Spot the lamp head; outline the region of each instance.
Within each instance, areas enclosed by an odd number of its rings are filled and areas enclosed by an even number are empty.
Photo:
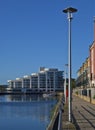
[[[77,12],[77,9],[70,7],[63,10],[64,13],[69,13],[67,12],[72,13]]]

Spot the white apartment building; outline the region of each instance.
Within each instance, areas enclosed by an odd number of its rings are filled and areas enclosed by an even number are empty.
[[[47,92],[50,91],[63,90],[63,71],[59,71],[58,69],[54,68],[50,68],[40,67],[40,69],[38,73],[32,73],[31,75],[27,75],[21,78],[17,78],[14,80],[9,80],[8,83],[8,85],[9,83],[8,88],[11,89],[18,90],[16,89],[23,91],[21,90],[26,91],[43,91]]]

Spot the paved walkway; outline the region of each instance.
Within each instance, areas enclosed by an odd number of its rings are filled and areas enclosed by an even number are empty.
[[[74,117],[75,121],[74,119],[74,124],[75,122],[77,124],[77,128],[75,129],[80,130],[95,130],[95,105],[92,104],[83,100],[83,99],[78,98],[80,97],[74,96],[73,95],[72,106],[72,110]]]
[[[65,104],[63,108],[64,108],[64,111],[62,113],[62,130],[76,130],[76,128],[74,124],[68,121],[68,117],[69,119],[68,114],[68,104]]]

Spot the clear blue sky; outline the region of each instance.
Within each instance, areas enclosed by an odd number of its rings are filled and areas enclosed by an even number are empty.
[[[34,72],[38,72],[39,68],[39,67],[44,66],[48,68],[57,68],[60,70],[64,70],[64,65],[69,62],[68,61],[68,26],[67,15],[63,13],[62,12],[63,9],[68,7],[71,6],[78,9],[78,12],[73,14],[72,27],[72,76],[76,78],[76,73],[79,68],[88,56],[89,54],[89,46],[93,41],[94,34],[93,21],[93,16],[95,16],[95,0],[0,0],[0,84],[6,84],[7,80],[14,79],[13,80],[18,77],[22,77],[25,75],[29,75]]]

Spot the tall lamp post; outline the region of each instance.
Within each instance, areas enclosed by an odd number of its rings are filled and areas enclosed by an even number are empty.
[[[69,46],[68,51],[68,77],[69,81],[68,92],[68,101],[69,115],[69,120],[71,123],[72,119],[72,94],[71,81],[71,23],[72,17],[72,13],[77,12],[77,9],[70,7],[65,9],[64,8],[63,12],[68,14],[69,30],[69,34],[67,35],[69,35],[68,39],[69,37],[68,41],[69,39],[68,44],[68,48]]]
[[[67,81],[66,83],[67,79],[67,70],[68,64],[65,64],[65,81],[64,88],[64,92],[65,104],[67,101],[67,94],[66,96],[67,88]]]

